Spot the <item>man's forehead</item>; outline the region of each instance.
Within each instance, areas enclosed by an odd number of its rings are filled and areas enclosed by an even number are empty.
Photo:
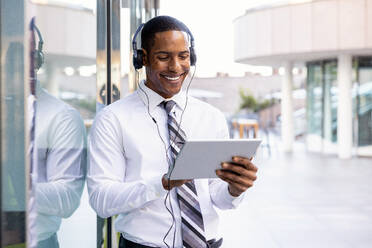
[[[189,45],[189,36],[187,32],[176,30],[170,30],[168,31],[158,32],[154,34],[155,42],[154,46],[162,46],[174,43],[175,42],[180,42],[181,37],[183,37],[183,41],[184,41],[186,46],[188,47]]]

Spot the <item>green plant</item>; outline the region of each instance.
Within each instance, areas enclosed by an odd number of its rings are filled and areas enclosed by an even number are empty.
[[[239,92],[239,93],[241,100],[240,109],[246,109],[250,110],[254,112],[259,112],[259,111],[264,109],[270,107],[275,104],[275,100],[273,99],[267,100],[269,99],[263,100],[263,101],[259,99],[258,100],[247,90],[248,91],[244,91],[244,89],[240,89]]]
[[[246,109],[251,110],[255,112],[257,111],[255,111],[257,107],[257,102],[253,95],[250,94],[250,92],[245,92],[242,88],[241,90],[240,88],[239,93],[241,100],[240,109]]]

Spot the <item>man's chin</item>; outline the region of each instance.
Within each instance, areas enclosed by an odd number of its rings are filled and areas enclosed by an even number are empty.
[[[181,87],[179,86],[175,87],[167,87],[167,88],[165,92],[167,96],[166,98],[170,98],[179,93],[181,89]]]

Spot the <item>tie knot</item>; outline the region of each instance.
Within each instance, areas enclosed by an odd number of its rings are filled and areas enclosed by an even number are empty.
[[[168,101],[163,101],[163,104],[165,109],[167,113],[168,114],[169,114],[171,110],[172,110],[176,103],[172,100]]]

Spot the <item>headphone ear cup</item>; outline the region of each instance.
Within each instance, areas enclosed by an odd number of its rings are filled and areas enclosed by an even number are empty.
[[[36,50],[35,49],[34,56],[34,65],[36,70],[39,70],[42,66],[44,62],[44,55],[42,51]]]
[[[44,63],[44,56],[43,52],[38,50],[38,61],[39,63],[37,64],[41,65],[38,67],[41,68]]]
[[[194,48],[195,47],[190,47],[190,64],[191,66],[195,66],[197,58],[196,59],[196,54]]]
[[[136,54],[133,55],[133,65],[135,69],[141,69],[143,65],[143,51],[141,50],[137,50]]]

